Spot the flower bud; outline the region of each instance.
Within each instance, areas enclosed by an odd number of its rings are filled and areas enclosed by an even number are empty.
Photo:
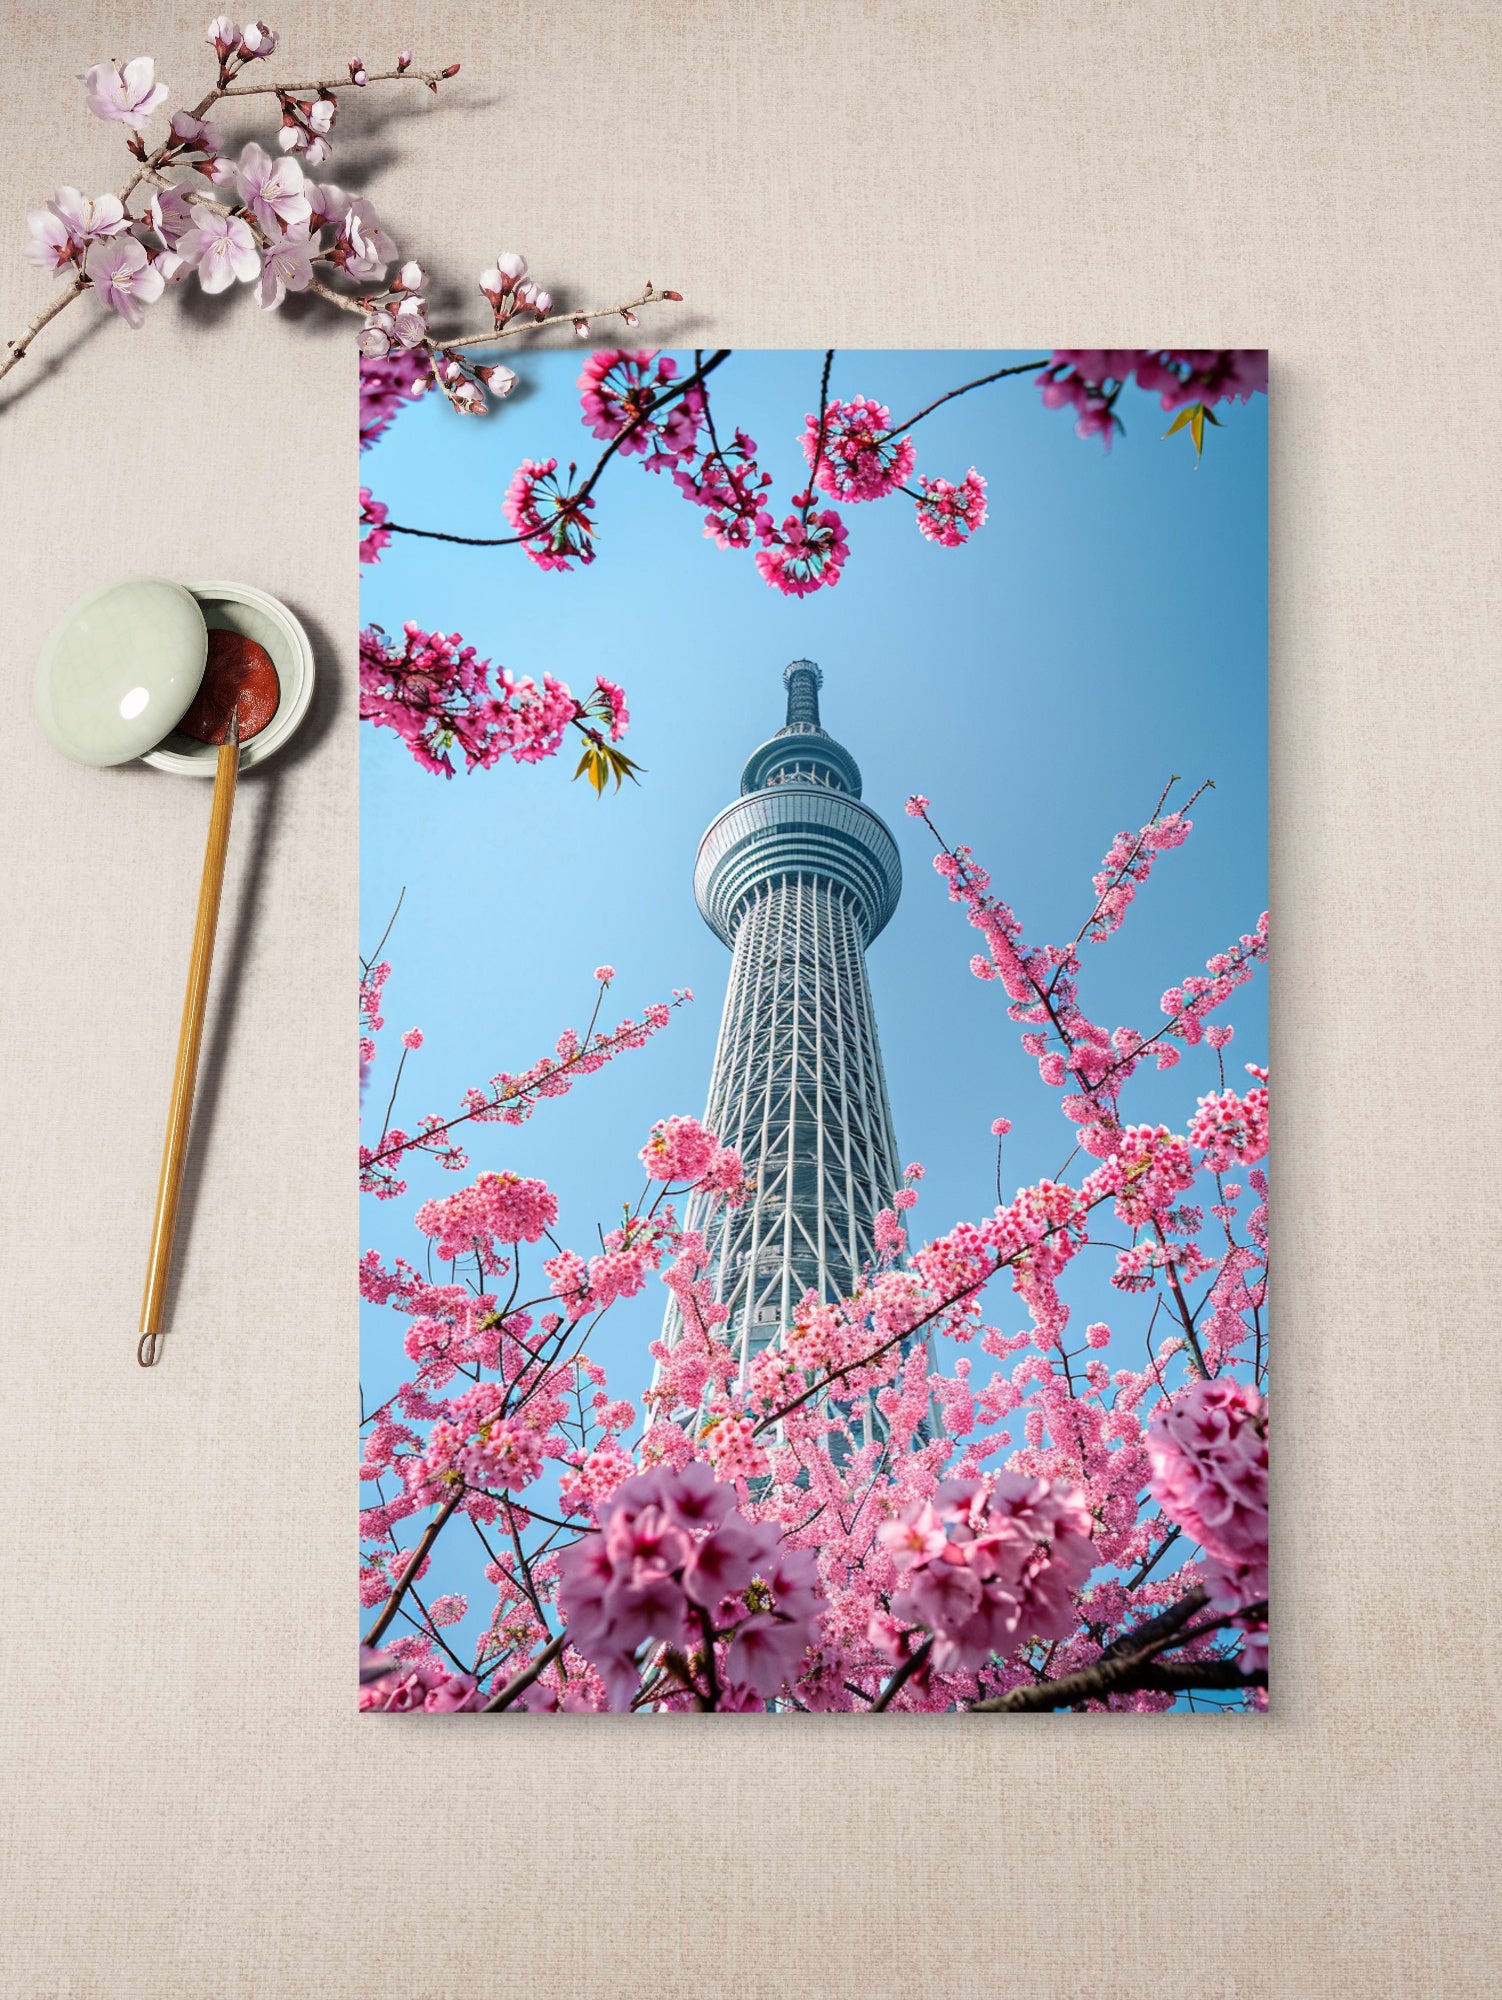
[[[532,308],[539,320],[546,318],[551,311],[553,303],[552,296],[547,290],[538,288],[532,303]]]
[[[496,260],[496,268],[501,277],[503,290],[508,290],[527,276],[528,266],[526,258],[518,252],[502,252]]]
[[[410,293],[421,291],[425,283],[425,270],[418,260],[410,260],[403,264],[394,282],[393,289]]]
[[[494,395],[503,398],[510,394],[518,379],[517,374],[504,364],[478,365],[474,371],[488,386]]]
[[[390,352],[395,334],[395,324],[391,315],[381,309],[370,313],[363,324],[357,345],[361,353],[373,358],[383,357]]]
[[[226,16],[220,15],[211,21],[204,37],[214,48],[221,65],[233,54],[238,52],[241,46],[242,32],[239,25]]]

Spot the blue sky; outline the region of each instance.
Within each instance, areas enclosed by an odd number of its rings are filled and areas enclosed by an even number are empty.
[[[903,497],[844,508],[851,550],[839,585],[798,601],[769,590],[746,555],[716,550],[669,481],[617,460],[597,488],[598,561],[571,574],[542,573],[516,549],[476,550],[398,536],[363,578],[362,619],[397,633],[406,619],[456,632],[517,673],[553,672],[582,693],[599,671],[626,685],[633,720],[624,747],[645,767],[641,785],[597,800],[563,759],[442,780],[420,771],[393,733],[362,730],[362,951],[372,949],[402,888],[406,899],[390,940],[385,1044],[367,1100],[378,1131],[401,1029],[420,1024],[427,1043],[407,1064],[397,1121],[453,1110],[464,1087],[528,1064],[589,1015],[595,964],[616,966],[609,1020],[687,985],[697,996],[655,1040],[543,1107],[525,1127],[471,1127],[471,1166],[539,1175],[560,1195],[560,1239],[586,1252],[642,1182],[636,1155],[656,1117],[703,1110],[729,957],[696,914],[690,882],[699,834],[736,790],[744,756],[781,724],[785,662],[806,655],[824,668],[823,721],[860,762],[866,801],[888,821],[903,854],[905,892],[869,963],[900,1152],[928,1167],[911,1232],[920,1241],[996,1203],[994,1116],[1010,1116],[1002,1193],[1059,1169],[1073,1138],[1006,1017],[1001,989],[967,970],[975,938],[932,869],[928,831],[901,811],[910,792],[927,793],[942,833],[972,846],[1035,939],[1067,940],[1090,910],[1092,876],[1116,832],[1143,822],[1170,774],[1212,779],[1187,846],[1164,857],[1115,938],[1086,950],[1081,997],[1094,1018],[1154,1029],[1160,994],[1253,925],[1266,903],[1266,398],[1227,410],[1198,470],[1186,435],[1168,440],[1157,400],[1129,389],[1119,405],[1128,429],[1108,456],[1021,377],[961,397],[917,427],[918,471],[958,480],[972,464],[988,479],[989,521],[964,548],[926,543]],[[594,460],[598,447],[578,422],[577,351],[529,356],[518,391],[489,419],[459,419],[434,395],[406,410],[362,461],[361,476],[400,522],[470,534],[507,534],[501,496],[522,457]],[[717,428],[748,430],[774,478],[778,514],[806,470],[795,440],[817,397],[821,354],[741,349],[712,378]],[[898,418],[1021,354],[848,351],[836,355],[830,393],[876,397]],[[596,1341],[616,1393],[634,1395],[647,1379],[663,1290],[612,1309]],[[1133,1083],[1128,1112],[1181,1124],[1218,1074],[1205,1048]],[[411,1255],[416,1202],[461,1183],[415,1161],[406,1198],[364,1205],[362,1245]],[[1120,1326],[1122,1360],[1143,1358],[1133,1304],[1110,1290],[1101,1271],[1067,1291],[1077,1316]],[[1260,976],[1222,1014],[1237,1025],[1227,1079],[1266,1059],[1266,981]],[[363,1360],[367,1402],[390,1393],[400,1356],[395,1315],[372,1312]],[[993,1315],[1010,1332],[1023,1318],[999,1297]]]

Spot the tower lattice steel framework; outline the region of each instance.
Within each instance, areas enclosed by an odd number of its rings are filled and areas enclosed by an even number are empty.
[[[820,726],[821,669],[799,659],[786,667],[787,717],[784,727],[752,753],[742,773],[741,796],[714,819],[700,842],[693,885],[699,910],[733,955],[705,1119],[709,1129],[740,1152],[756,1192],[743,1206],[711,1212],[701,1197],[691,1197],[685,1224],[706,1233],[716,1297],[730,1309],[725,1333],[744,1369],[754,1352],[790,1323],[794,1306],[809,1288],[827,1300],[855,1291],[861,1269],[874,1261],[873,1219],[900,1185],[898,1160],[864,951],[892,917],[902,887],[898,850],[884,822],[861,801],[861,777],[853,756]],[[676,1304],[669,1306],[664,1335],[671,1342],[680,1330]]]

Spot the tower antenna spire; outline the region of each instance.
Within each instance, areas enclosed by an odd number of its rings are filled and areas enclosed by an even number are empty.
[[[821,669],[811,660],[795,659],[784,670],[783,679],[787,692],[786,726],[820,728],[819,692],[823,679]]]

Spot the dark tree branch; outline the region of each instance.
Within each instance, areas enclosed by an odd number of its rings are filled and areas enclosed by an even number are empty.
[[[733,350],[721,349],[684,381],[665,388],[627,424],[607,446],[582,487],[568,497],[572,508],[577,511],[592,493],[606,467],[625,441],[657,412],[682,397],[728,359]],[[557,520],[551,520],[519,535],[493,538],[467,536],[406,526],[388,520],[384,525],[390,532],[476,547],[503,547],[524,544],[553,532]]]

